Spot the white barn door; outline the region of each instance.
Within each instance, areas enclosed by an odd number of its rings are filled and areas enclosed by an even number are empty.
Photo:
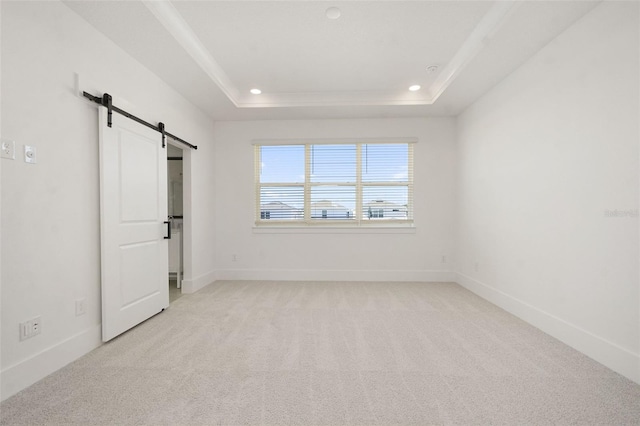
[[[167,163],[166,150],[162,146],[161,134],[134,121],[114,114],[112,127],[107,127],[107,108],[99,108],[101,230],[102,324],[102,340],[106,342],[163,310],[169,306],[168,281],[168,235],[167,217]]]

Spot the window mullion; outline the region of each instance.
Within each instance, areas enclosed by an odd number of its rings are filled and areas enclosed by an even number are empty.
[[[363,202],[362,201],[363,194],[362,187],[362,144],[357,142],[356,147],[356,197],[355,212],[356,222],[359,226],[361,223],[363,214],[362,209]]]

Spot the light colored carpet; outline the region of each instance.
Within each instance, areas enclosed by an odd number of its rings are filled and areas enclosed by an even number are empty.
[[[1,407],[1,425],[33,424],[124,425],[223,425],[244,424],[339,425],[448,424],[473,425],[497,424],[510,425],[611,425],[640,424],[640,387],[457,285],[448,283],[216,282],[197,293],[178,298],[169,309],[4,402]]]

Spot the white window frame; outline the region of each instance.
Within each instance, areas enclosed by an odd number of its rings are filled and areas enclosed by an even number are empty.
[[[302,139],[286,140],[259,139],[252,141],[254,146],[255,192],[255,229],[285,228],[292,229],[309,229],[318,228],[319,231],[328,229],[393,228],[414,228],[414,146],[418,139],[413,138],[385,138],[383,139],[340,139],[306,140]],[[407,182],[388,181],[384,182],[362,182],[362,163],[361,146],[369,144],[395,144],[408,145],[408,175]],[[311,151],[310,146],[319,144],[346,145],[356,145],[356,183],[338,182],[311,182],[310,175]],[[305,146],[305,183],[260,183],[261,166],[260,155],[260,148],[264,146],[281,146],[284,145]],[[395,219],[373,220],[363,218],[363,188],[369,186],[373,187],[388,186],[408,187],[407,214],[407,219]],[[311,218],[311,189],[315,186],[344,186],[355,187],[355,211],[352,219],[333,219],[329,220],[321,218],[315,219]],[[304,217],[300,219],[277,220],[261,218],[261,201],[260,196],[262,186],[275,187],[299,187],[304,189]]]

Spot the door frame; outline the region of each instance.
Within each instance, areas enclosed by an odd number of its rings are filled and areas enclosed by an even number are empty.
[[[178,142],[173,141],[171,137],[167,137],[167,143],[182,150],[183,164],[183,229],[182,227],[183,239],[183,284],[180,289],[181,293],[186,294],[184,284],[185,281],[191,281],[193,268],[192,255],[192,237],[193,233],[192,218],[192,173],[191,160],[192,150],[182,145]]]

